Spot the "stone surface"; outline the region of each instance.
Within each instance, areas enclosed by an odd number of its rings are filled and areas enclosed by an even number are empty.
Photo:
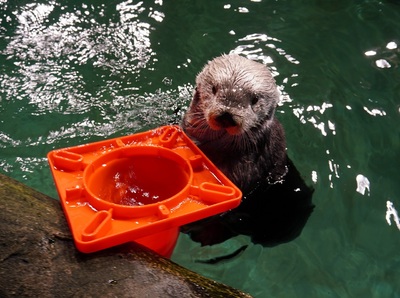
[[[125,244],[92,254],[84,254],[77,251],[59,202],[36,191],[0,173],[0,297],[153,297],[251,297],[245,293],[201,276],[178,265],[134,243]]]

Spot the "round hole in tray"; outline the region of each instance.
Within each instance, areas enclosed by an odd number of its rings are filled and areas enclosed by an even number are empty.
[[[146,216],[156,213],[159,203],[168,204],[169,202],[186,198],[188,193],[193,173],[189,162],[172,150],[154,146],[138,146],[117,149],[101,156],[85,168],[83,179],[89,202],[96,209],[108,210],[112,208],[115,216],[129,217]]]

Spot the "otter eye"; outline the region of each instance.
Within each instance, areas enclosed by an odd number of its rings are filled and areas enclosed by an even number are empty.
[[[212,92],[214,96],[217,92],[217,87],[216,86],[212,86]]]
[[[257,103],[259,100],[258,96],[253,96],[251,101],[251,105],[253,105],[257,104]]]

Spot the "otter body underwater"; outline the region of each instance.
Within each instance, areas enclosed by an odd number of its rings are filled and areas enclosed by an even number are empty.
[[[249,235],[256,244],[273,245],[288,241],[299,235],[313,209],[311,201],[312,191],[304,182],[286,153],[286,142],[283,127],[274,115],[280,98],[280,94],[272,74],[265,65],[234,54],[219,56],[206,64],[196,78],[196,86],[192,100],[182,120],[182,128],[223,173],[243,191],[243,199],[241,205],[235,209],[224,213],[183,227],[183,231],[190,234],[192,239],[206,245],[216,244],[236,235],[241,234]]]

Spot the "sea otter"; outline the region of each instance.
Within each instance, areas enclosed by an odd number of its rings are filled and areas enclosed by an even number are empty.
[[[192,239],[204,245],[210,245],[222,242],[236,235],[243,234],[251,237],[252,242],[270,246],[289,241],[299,235],[314,207],[311,201],[313,190],[306,185],[291,160],[287,157],[285,135],[281,124],[275,117],[275,110],[279,101],[280,94],[272,74],[265,65],[234,54],[219,56],[208,63],[197,76],[193,98],[182,120],[182,128],[225,175],[243,191],[243,199],[239,207],[227,212],[182,227],[182,231],[189,234]]]
[[[183,129],[197,144],[202,151],[245,193],[251,190],[257,182],[264,180],[276,181],[282,178],[286,171],[286,142],[283,128],[274,115],[276,107],[279,101],[280,93],[275,83],[273,76],[266,66],[235,54],[223,55],[210,61],[197,76],[194,96],[182,122]]]

